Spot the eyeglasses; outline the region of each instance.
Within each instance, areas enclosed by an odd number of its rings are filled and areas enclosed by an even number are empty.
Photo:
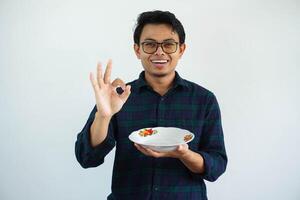
[[[153,41],[146,41],[141,43],[143,51],[148,54],[152,54],[156,52],[159,46],[161,46],[162,50],[166,53],[171,54],[176,52],[178,47],[178,42],[172,41],[165,41],[161,43],[160,43]]]

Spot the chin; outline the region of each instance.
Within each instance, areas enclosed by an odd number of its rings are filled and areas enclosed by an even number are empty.
[[[172,74],[173,72],[174,74],[175,68],[173,70],[173,67],[169,66],[167,66],[163,69],[157,69],[153,66],[146,66],[148,67],[144,67],[145,72],[149,75],[153,77],[155,77],[159,78],[168,76]]]
[[[156,77],[163,77],[167,76],[171,74],[171,72],[156,71],[150,71],[148,72],[151,76]]]
[[[153,73],[152,75],[156,77],[164,77],[168,75],[167,73]]]

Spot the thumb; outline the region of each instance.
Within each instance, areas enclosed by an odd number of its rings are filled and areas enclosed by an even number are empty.
[[[178,146],[177,151],[181,152],[182,151],[186,151],[184,150],[188,149],[188,145],[186,144],[182,144]]]
[[[178,145],[177,150],[178,151],[182,151],[183,148],[182,145]]]

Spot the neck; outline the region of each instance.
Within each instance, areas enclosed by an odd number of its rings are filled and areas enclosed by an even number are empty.
[[[160,94],[162,96],[172,87],[174,79],[175,79],[175,70],[172,74],[164,76],[150,76],[149,74],[145,73],[145,79],[149,85],[153,88],[153,90]]]

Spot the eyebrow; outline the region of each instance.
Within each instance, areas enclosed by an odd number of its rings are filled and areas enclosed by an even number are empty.
[[[145,38],[144,41],[153,41],[157,42],[157,40],[150,38]],[[168,41],[176,41],[176,40],[172,38],[168,38],[168,39],[163,40],[163,42]]]

